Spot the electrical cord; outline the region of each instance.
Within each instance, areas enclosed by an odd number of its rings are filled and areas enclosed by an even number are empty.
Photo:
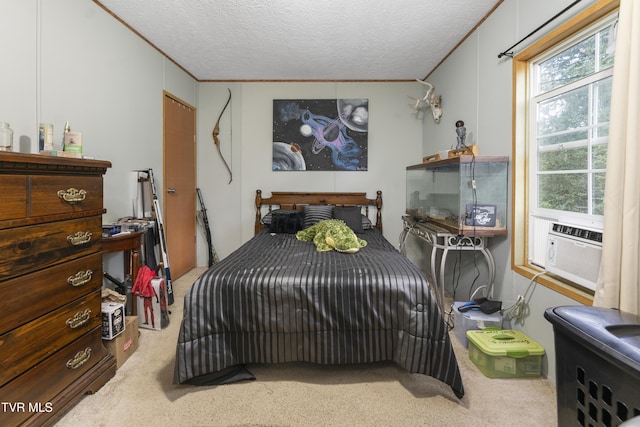
[[[474,268],[476,274],[473,280],[469,289],[469,300],[472,301],[474,296],[480,290],[484,288],[486,288],[486,286],[481,286],[477,288],[474,290],[475,287],[477,282],[480,277],[480,270],[477,263],[477,252],[475,249],[475,242],[474,245],[474,250],[472,251]],[[487,298],[490,295],[486,295]]]
[[[469,288],[469,301],[473,300],[473,298],[479,291],[489,287],[487,286],[481,286],[476,289],[476,284],[480,277],[480,271],[477,260],[477,253],[475,250],[475,240],[473,239],[476,235],[476,229],[477,225],[474,219],[472,221],[473,231],[472,238],[472,243],[474,247],[473,256],[473,263],[475,272],[475,276],[473,279]],[[470,164],[472,202],[473,210],[471,214],[472,216],[477,208],[478,202],[477,189],[475,177],[476,159],[475,153],[471,149],[470,151],[472,158]],[[462,274],[460,270],[462,266],[462,251],[458,251],[458,255],[454,268],[453,285],[452,283],[454,300],[459,283]],[[465,209],[463,225],[466,223],[468,213],[467,213]],[[469,148],[463,141],[460,146],[468,150]]]
[[[411,234],[412,230],[413,230],[414,226],[413,224],[409,224],[405,229],[404,231],[404,235],[401,235],[403,239],[400,239],[399,246],[399,250],[404,253],[407,239],[408,235]]]
[[[455,326],[454,317],[454,311],[453,304],[449,305],[449,310],[444,312],[443,315],[446,326],[447,324],[448,331],[452,330]]]
[[[486,285],[478,287],[471,295],[470,294],[469,301],[474,301],[475,299],[476,294],[481,290],[488,287],[487,285]],[[487,294],[487,298],[489,297]]]
[[[539,272],[532,277],[523,295],[518,295],[516,302],[511,306],[502,310],[503,318],[505,320],[515,320],[516,324],[522,325],[524,323],[524,319],[529,315],[529,309],[527,303],[527,299],[530,298],[530,290],[537,284],[536,279],[540,276],[548,272],[545,270]]]
[[[469,289],[469,300],[472,301],[476,293],[487,286],[482,286],[474,290],[477,282],[480,277],[480,270],[477,261],[477,251],[475,251],[475,239],[472,239],[472,243],[474,247],[473,254],[473,262],[476,275],[473,280]],[[471,184],[472,188],[473,212],[477,209],[478,202],[477,189],[475,177],[476,159],[475,153],[473,153],[473,150],[469,150],[472,157],[470,165],[471,169]],[[476,223],[474,219],[472,222],[473,228],[473,237],[476,237]],[[470,149],[463,141],[462,146],[463,148]],[[465,209],[465,224],[467,217],[467,213]],[[489,298],[489,295],[485,296]]]
[[[456,301],[456,295],[460,282],[461,274],[462,276],[461,269],[461,263],[462,265],[461,254],[458,250],[453,269],[453,276],[452,280],[453,284],[452,283],[453,291],[453,300]]]
[[[455,301],[456,294],[462,274],[461,270],[462,264],[462,251],[457,251],[458,253],[454,264],[452,281],[453,299]],[[488,288],[488,285],[476,288],[476,284],[480,276],[480,270],[477,261],[477,254],[474,249],[473,254],[473,262],[476,274],[470,286],[469,291],[470,301],[482,289]],[[470,150],[472,157],[470,165],[471,169],[472,204],[474,213],[478,203],[475,175],[476,157],[472,150]],[[449,331],[454,328],[454,310],[452,304],[447,312],[443,313]],[[476,223],[474,219],[472,222],[473,228],[473,233],[472,237],[476,237]],[[466,223],[467,213],[465,209],[463,225]],[[467,149],[469,148],[463,141],[461,146]],[[472,243],[475,249],[475,239],[472,239]]]

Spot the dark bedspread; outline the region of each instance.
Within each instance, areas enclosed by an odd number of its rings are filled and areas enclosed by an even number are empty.
[[[243,378],[251,378],[251,374],[241,369],[244,364],[259,363],[311,362],[321,364],[355,364],[385,361],[392,361],[409,372],[429,375],[449,385],[458,397],[463,397],[464,391],[457,363],[442,315],[431,293],[427,280],[417,268],[385,239],[379,231],[374,229],[359,235],[369,243],[356,254],[343,254],[336,252],[317,252],[313,243],[298,241],[293,234],[273,234],[263,231],[201,275],[187,293],[184,302],[184,314],[177,343],[174,382],[185,384],[218,384]]]

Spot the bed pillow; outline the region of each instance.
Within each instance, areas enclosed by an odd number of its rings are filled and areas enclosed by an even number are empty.
[[[270,228],[270,232],[275,233],[295,234],[296,233],[304,228],[304,218],[305,216],[303,211],[279,209],[271,212]]]
[[[304,228],[307,228],[317,223],[322,220],[333,219],[333,215],[334,205],[303,205],[304,219]]]
[[[362,226],[363,230],[369,230],[373,228],[373,225],[371,221],[367,216],[363,215],[361,217]]]
[[[363,231],[361,208],[356,206],[357,207],[335,207],[333,211],[333,215],[334,219],[338,219],[344,221],[347,226],[357,233],[362,233]]]
[[[268,212],[261,218],[260,223],[264,224],[265,225],[270,225],[272,220],[273,213],[276,212],[281,211],[290,212],[296,209],[275,209],[273,210]]]
[[[270,211],[264,215],[260,220],[260,223],[267,225],[270,225],[272,217],[272,211]]]
[[[260,221],[262,224],[269,225],[271,224],[272,218],[273,213],[278,211],[281,209],[274,209],[272,212],[271,210],[264,215],[261,219]],[[288,211],[290,210],[285,210]]]

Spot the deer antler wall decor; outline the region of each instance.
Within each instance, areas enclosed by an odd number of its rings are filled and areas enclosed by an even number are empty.
[[[443,112],[441,104],[441,95],[435,95],[435,87],[431,84],[425,81],[418,79],[415,80],[425,86],[425,95],[421,98],[417,98],[410,96],[408,98],[415,100],[415,104],[409,104],[416,112],[416,118],[422,110],[424,113],[427,109],[431,109],[432,115],[435,122],[439,124]]]

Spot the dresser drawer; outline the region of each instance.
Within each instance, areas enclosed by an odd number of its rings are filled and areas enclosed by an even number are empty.
[[[102,344],[100,326],[71,344],[65,347],[44,361],[0,388],[0,394],[2,401],[14,404],[22,402],[25,406],[24,411],[8,411],[2,414],[2,425],[17,425],[33,415],[39,410],[44,411],[56,411],[58,407],[46,407],[53,405],[50,402],[95,365],[106,357],[111,357]]]
[[[100,251],[102,243],[102,231],[101,216],[96,216],[71,220],[0,230],[0,281],[79,257]]]
[[[0,384],[4,384],[24,371],[35,365],[47,357],[96,327],[101,325],[101,294],[96,291],[92,295],[68,304],[50,313],[0,336]]]
[[[69,213],[103,209],[103,180],[101,176],[92,177],[82,176],[32,176],[30,194],[31,217],[36,217],[53,214]]]
[[[27,177],[23,175],[9,175],[7,176],[3,176],[0,182],[0,195],[2,195],[2,209],[0,209],[0,221],[6,220],[23,218],[27,216]]]
[[[116,363],[102,343],[101,292],[103,278],[102,255],[103,176],[111,166],[110,162],[22,153],[7,152],[0,154],[0,402],[4,403],[0,415],[0,425],[50,425],[86,393],[95,392],[115,375]]]
[[[103,277],[102,254],[97,253],[68,262],[0,283],[0,300],[4,307],[10,308],[0,316],[0,335],[49,312],[69,302],[101,289]]]

